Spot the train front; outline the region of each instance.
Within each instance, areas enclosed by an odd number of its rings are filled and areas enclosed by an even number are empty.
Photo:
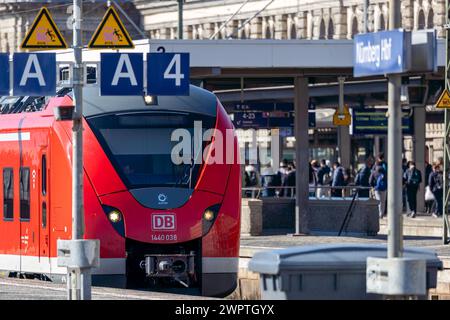
[[[231,121],[214,94],[191,85],[190,96],[184,97],[100,97],[98,88],[84,88],[85,144],[84,164],[87,178],[85,189],[86,223],[86,237],[101,239],[101,261],[123,259],[127,287],[175,287],[197,288],[205,296],[224,296],[235,290],[237,279],[240,225],[241,182],[237,139]],[[103,211],[102,215],[95,214],[99,208]]]

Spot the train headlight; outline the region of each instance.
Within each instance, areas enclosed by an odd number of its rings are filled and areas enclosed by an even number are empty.
[[[207,208],[203,213],[202,234],[205,235],[207,234],[213,225],[219,213],[220,205],[221,204],[217,204]]]
[[[149,106],[157,105],[158,104],[157,99],[157,97],[155,96],[144,94],[144,96],[143,96],[145,104]]]
[[[118,209],[114,207],[106,205],[102,205],[103,210],[106,216],[107,220],[109,220],[113,228],[117,231],[120,236],[125,237],[125,218],[121,211]]]
[[[204,211],[203,217],[206,221],[210,221],[214,220],[215,215],[214,211],[210,210],[212,209],[208,209]]]
[[[108,217],[111,222],[114,223],[120,222],[122,219],[122,215],[118,210],[114,209],[108,213]]]

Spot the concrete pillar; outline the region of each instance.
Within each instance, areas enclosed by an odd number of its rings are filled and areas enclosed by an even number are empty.
[[[307,26],[306,35],[307,39],[312,39],[313,35],[313,30],[314,26],[313,15],[311,11],[307,13]]]
[[[214,32],[214,24],[210,23],[205,23],[203,26],[203,39],[209,39],[210,37]]]
[[[331,16],[333,20],[334,24],[334,31],[335,33],[334,38],[337,39],[346,39],[347,35],[347,11],[344,7],[340,6],[342,7],[331,8]]]
[[[261,39],[263,38],[262,19],[261,17],[257,17],[251,21],[250,38],[253,39]]]
[[[312,39],[314,39],[316,40],[320,38],[320,29],[322,18],[322,14],[321,10],[314,10],[313,13],[313,26]]]
[[[170,28],[163,28],[161,29],[160,30],[160,39],[170,39],[171,35],[171,31]]]
[[[305,39],[307,36],[307,13],[305,12],[299,12],[298,14],[297,33],[297,38],[300,39]]]
[[[337,127],[338,139],[338,160],[340,163],[344,168],[348,168],[350,167],[351,149],[351,140],[349,131],[349,127],[345,126],[339,126]]]
[[[287,39],[287,16],[285,15],[279,15],[275,16],[275,25],[274,29],[275,35],[275,39],[282,40]]]
[[[412,0],[404,0],[401,2],[402,14],[402,27],[407,30],[412,30],[414,25],[414,1]]]
[[[422,108],[415,108],[414,113],[414,128],[415,132],[413,140],[413,150],[414,161],[416,162],[416,166],[421,172],[423,181],[418,192],[417,199],[417,212],[424,212],[424,197],[425,183],[424,179],[425,173],[425,119],[426,112],[424,107]]]
[[[300,77],[296,77],[294,80],[294,97],[295,119],[295,130],[296,146],[295,150],[296,172],[296,195],[295,218],[295,234],[305,234],[309,233],[308,220],[309,186],[309,168],[308,164],[309,160],[309,141],[308,128],[309,124],[308,117],[309,95],[308,84],[308,78]]]
[[[434,23],[435,27],[437,30],[438,37],[445,37],[445,29],[442,27],[445,25],[446,21],[446,1],[444,0],[434,0],[432,3],[432,7],[434,14]]]

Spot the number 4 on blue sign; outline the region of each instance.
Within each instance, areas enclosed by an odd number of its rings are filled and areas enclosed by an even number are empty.
[[[190,74],[189,57],[189,53],[151,53],[147,55],[147,93],[150,95],[177,95],[182,96],[189,95]]]

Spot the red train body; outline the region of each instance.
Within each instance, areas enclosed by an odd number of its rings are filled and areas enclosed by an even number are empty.
[[[174,129],[184,128],[190,133],[196,121],[202,121],[203,129],[213,129],[215,136],[220,132],[226,137],[226,130],[233,130],[233,126],[224,109],[213,94],[192,86],[189,97],[158,97],[156,104],[147,105],[142,97],[100,97],[96,87],[84,88],[84,171],[85,239],[100,239],[100,268],[93,270],[93,282],[119,286],[137,286],[158,285],[197,287],[203,295],[223,296],[234,290],[237,280],[240,226],[241,182],[237,140],[234,136],[231,151],[223,143],[223,154],[234,154],[233,163],[193,163],[199,155],[190,154],[192,163],[177,165],[170,159],[174,143],[170,138]],[[57,266],[57,239],[71,239],[71,121],[55,121],[54,108],[71,103],[71,92],[50,99],[41,111],[0,115],[0,164],[3,210],[0,222],[0,270],[64,279],[66,270]],[[213,157],[215,137],[208,148],[203,144],[201,151],[208,157]]]

